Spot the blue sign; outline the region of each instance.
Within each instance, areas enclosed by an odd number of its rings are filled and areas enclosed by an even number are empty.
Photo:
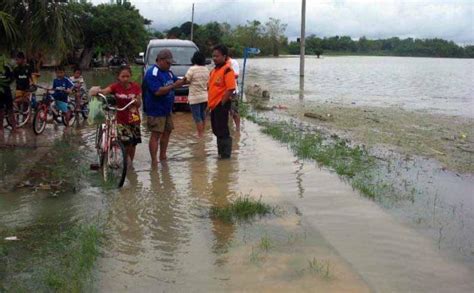
[[[249,54],[253,54],[255,55],[260,53],[260,49],[256,48],[245,48],[244,51],[244,61],[242,77],[241,84],[241,93],[240,91],[241,97],[240,96],[241,101],[243,99],[244,89],[244,83],[246,67],[247,58]]]
[[[260,49],[256,48],[245,48],[245,50],[246,50],[248,54],[258,54],[260,53]]]

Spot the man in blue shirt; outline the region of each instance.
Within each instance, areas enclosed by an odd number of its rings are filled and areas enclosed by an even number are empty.
[[[171,115],[174,101],[174,89],[182,85],[183,81],[178,79],[170,70],[171,65],[173,62],[173,57],[171,51],[167,49],[163,49],[158,54],[156,60],[156,64],[147,70],[144,79],[144,110],[147,117],[147,126],[151,134],[149,142],[149,149],[152,161],[152,166],[156,166],[158,162],[157,155],[159,142],[160,154],[160,160],[163,161],[167,159],[166,153],[169,141],[170,135],[174,127]]]

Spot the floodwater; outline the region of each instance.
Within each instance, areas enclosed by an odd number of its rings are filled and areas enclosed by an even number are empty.
[[[258,83],[269,88],[273,97],[277,98],[283,103],[290,103],[299,97],[309,101],[327,102],[345,104],[355,103],[362,106],[399,107],[410,110],[420,110],[432,113],[439,113],[474,118],[474,59],[421,58],[397,57],[370,57],[352,56],[328,57],[324,56],[320,59],[311,56],[306,58],[305,80],[300,80],[299,73],[299,58],[284,58],[272,59],[266,58],[249,59],[247,65],[247,84]]]
[[[51,197],[46,190],[34,192],[24,188],[16,188],[11,184],[27,178],[6,175],[2,184],[7,192],[3,193],[0,214],[1,226],[16,227],[26,226],[37,222],[82,220],[96,213],[105,214],[105,241],[95,276],[95,290],[103,292],[193,291],[204,292],[228,290],[232,291],[331,292],[444,292],[448,291],[467,292],[474,290],[473,269],[467,265],[453,260],[439,251],[432,241],[399,222],[374,203],[361,197],[333,173],[317,167],[314,163],[297,160],[286,147],[260,133],[258,126],[246,121],[240,135],[234,133],[234,151],[232,160],[218,160],[214,139],[210,133],[201,141],[196,140],[194,126],[189,113],[177,113],[175,117],[176,129],[170,144],[169,161],[161,164],[157,170],[151,170],[146,142],[148,135],[144,131],[144,143],[139,145],[134,169],[128,173],[126,184],[120,191],[106,191],[87,183],[77,192]],[[228,224],[208,218],[209,207],[225,205],[240,195],[250,195],[278,208],[276,214],[250,223]],[[70,134],[76,136],[85,160],[92,160],[93,129],[85,128]],[[1,162],[9,173],[18,174],[19,161],[27,150],[19,146],[14,152],[8,148]],[[328,265],[328,274],[322,273],[319,267],[311,266],[310,262]],[[50,136],[63,136],[61,129],[47,128]],[[25,138],[32,139],[32,132],[21,131]],[[261,244],[264,240],[269,244],[265,246]],[[45,144],[51,139],[43,139]]]
[[[234,133],[234,152],[231,160],[218,160],[215,140],[209,130],[203,140],[197,140],[190,113],[178,113],[174,116],[176,128],[171,139],[167,162],[161,163],[157,169],[151,169],[148,151],[148,133],[143,129],[143,143],[138,146],[133,170],[129,170],[124,187],[119,190],[105,190],[94,179],[80,183],[77,189],[52,196],[49,190],[27,187],[33,170],[41,167],[55,139],[72,140],[86,165],[94,160],[94,129],[86,126],[63,133],[63,128],[48,126],[43,135],[36,137],[30,129],[21,130],[13,137],[6,132],[0,148],[0,229],[27,227],[36,223],[86,221],[100,215],[105,218],[105,239],[94,275],[94,289],[99,292],[132,292],[169,291],[216,292],[227,291],[270,292],[474,292],[474,265],[460,254],[456,257],[440,249],[430,237],[408,225],[374,202],[362,197],[335,174],[319,167],[313,162],[299,160],[283,145],[262,134],[257,125],[245,120],[240,134]],[[248,195],[276,207],[276,213],[248,223],[227,224],[209,217],[209,209],[214,206],[225,206],[240,195]],[[88,171],[88,178],[100,178],[94,171]]]

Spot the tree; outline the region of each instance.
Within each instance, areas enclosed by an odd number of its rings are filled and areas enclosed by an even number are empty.
[[[18,30],[14,20],[13,16],[5,12],[1,11],[0,12],[0,37],[3,41],[1,45],[0,49],[12,49],[17,42],[18,38]]]
[[[57,55],[61,56],[65,56],[74,45],[76,38],[80,33],[78,29],[79,25],[75,20],[68,6],[68,1],[51,0],[47,1],[25,0],[21,1],[3,0],[0,4],[0,10],[3,16],[2,22],[6,39],[9,40],[14,47],[25,50],[30,57],[39,52],[53,52]],[[13,25],[11,18],[15,19]],[[12,29],[16,30],[14,35]]]
[[[269,39],[271,45],[271,49],[273,56],[279,56],[279,51],[280,47],[285,40],[286,39],[284,34],[286,30],[287,26],[287,24],[282,24],[280,20],[270,17],[269,21],[265,24],[266,37]]]
[[[125,1],[120,4],[103,4],[95,6],[90,3],[76,3],[74,8],[76,17],[80,20],[82,33],[82,37],[78,43],[81,44],[82,51],[80,63],[80,68],[89,68],[92,57],[96,49],[113,54],[119,54],[127,57],[131,57],[145,48],[148,34],[144,26],[150,22],[141,16],[138,10],[128,2]]]

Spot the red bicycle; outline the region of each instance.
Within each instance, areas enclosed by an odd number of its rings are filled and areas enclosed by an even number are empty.
[[[127,159],[124,146],[117,136],[117,126],[116,113],[125,110],[131,106],[135,101],[133,100],[122,108],[117,108],[110,105],[106,97],[99,93],[98,96],[104,101],[105,123],[98,125],[96,132],[96,139],[95,144],[98,157],[99,165],[102,170],[105,183],[115,186],[122,187],[125,180],[127,168]]]
[[[51,89],[36,85],[37,87],[45,90],[42,100],[38,102],[36,113],[35,112],[33,123],[33,128],[34,132],[38,135],[42,133],[45,129],[47,123],[50,123],[54,121],[57,123],[62,123],[66,125],[65,113],[63,113],[55,107],[55,102],[53,97],[50,93]]]

